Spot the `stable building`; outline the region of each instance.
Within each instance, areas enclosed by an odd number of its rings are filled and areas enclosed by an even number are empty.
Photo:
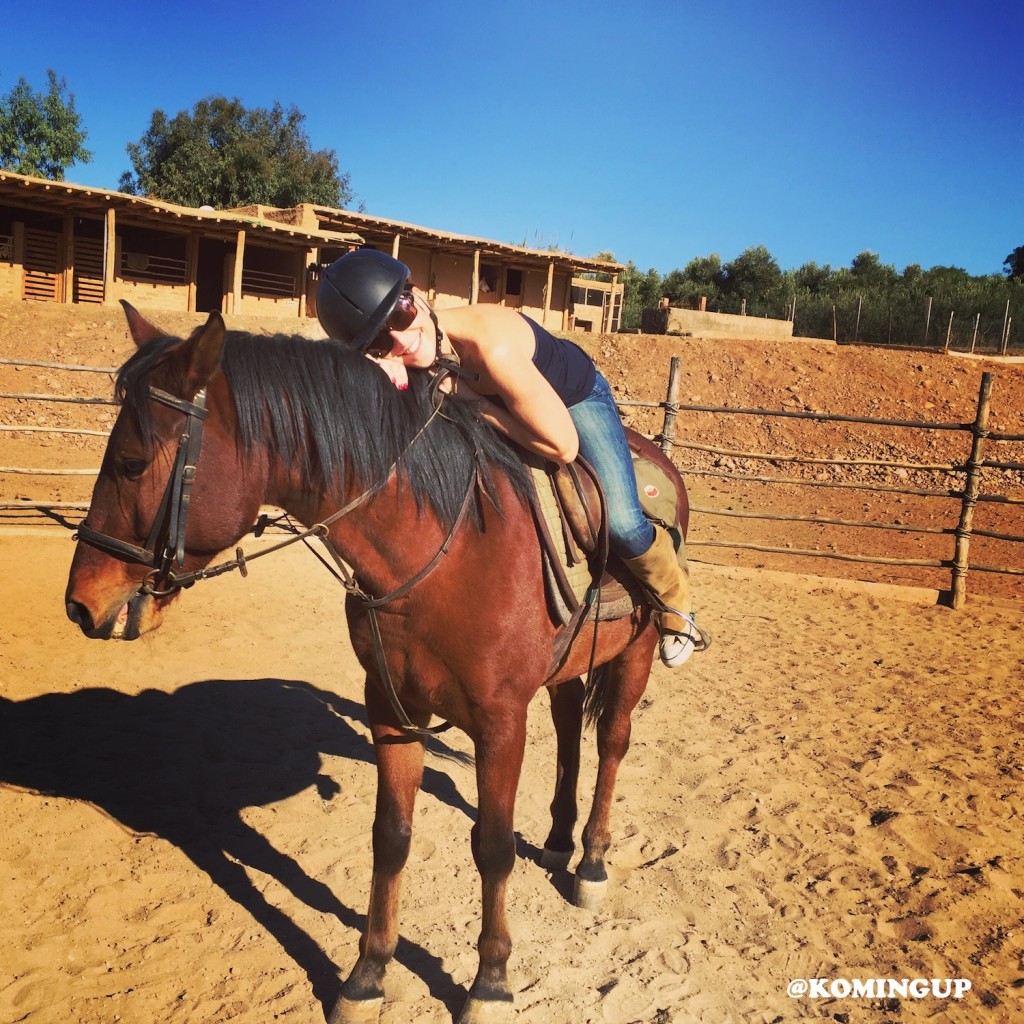
[[[621,263],[582,258],[563,252],[533,249],[374,217],[353,211],[307,206],[302,208],[310,228],[361,235],[370,245],[402,260],[410,269],[413,281],[440,307],[478,303],[496,303],[514,308],[552,330],[613,332],[618,330],[622,304]],[[328,251],[327,266],[341,253]]]
[[[551,330],[616,331],[622,305],[621,264],[500,243],[306,203],[290,210],[256,206],[232,210],[195,209],[117,192],[0,171],[0,299],[113,305],[123,298],[140,308],[315,318],[315,293],[320,271],[348,250],[365,245],[388,252],[409,265],[413,280],[440,307],[480,302],[501,303],[526,313]]]

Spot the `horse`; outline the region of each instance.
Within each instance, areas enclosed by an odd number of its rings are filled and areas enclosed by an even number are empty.
[[[119,405],[87,514],[79,529],[66,592],[66,614],[90,638],[131,640],[159,626],[166,606],[195,582],[247,564],[240,547],[232,561],[210,564],[249,532],[263,505],[278,507],[322,540],[336,557],[346,586],[345,610],[352,646],[365,672],[364,699],[375,752],[378,790],[372,834],[372,883],[360,952],[329,1014],[331,1024],[378,1021],[384,998],[383,979],[398,942],[398,884],[409,853],[414,802],[424,770],[424,749],[432,715],[465,732],[473,743],[479,808],[470,843],[483,888],[478,970],[458,1021],[463,1024],[508,1020],[515,1014],[507,967],[512,946],[505,911],[505,886],[516,857],[513,812],[525,746],[527,706],[542,687],[548,692],[556,737],[556,782],[541,866],[565,870],[574,852],[580,743],[584,716],[595,722],[599,763],[592,808],[582,832],[574,902],[596,909],[607,884],[605,856],[610,843],[609,817],[617,771],[630,743],[631,714],[647,685],[658,637],[649,602],[633,588],[625,615],[596,624],[596,614],[576,623],[570,645],[546,598],[540,548],[521,453],[476,415],[470,404],[446,394],[426,371],[413,372],[408,390],[397,390],[379,366],[334,341],[228,331],[219,312],[185,338],[169,336],[124,302],[135,351],[118,372],[115,389]],[[672,478],[683,528],[687,517],[685,489],[676,469],[652,442],[646,444]],[[625,584],[629,572],[611,559],[608,570]]]

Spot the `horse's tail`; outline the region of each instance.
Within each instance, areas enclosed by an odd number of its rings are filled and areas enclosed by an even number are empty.
[[[608,695],[608,664],[603,664],[596,667],[589,673],[585,687],[583,712],[586,725],[590,727],[595,726],[605,708]]]

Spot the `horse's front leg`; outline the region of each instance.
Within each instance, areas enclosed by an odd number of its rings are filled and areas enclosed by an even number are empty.
[[[578,812],[577,795],[580,759],[584,690],[582,679],[578,677],[559,684],[548,687],[551,713],[557,741],[556,774],[554,795],[550,807],[552,824],[541,854],[540,865],[548,871],[566,870],[574,850],[573,834]]]
[[[377,795],[373,831],[373,866],[369,907],[365,929],[360,942],[360,956],[345,983],[327,1024],[377,1024],[383,1002],[383,981],[386,968],[393,956],[398,942],[398,910],[401,874],[410,850],[414,801],[422,779],[424,759],[424,742],[387,723],[390,713],[376,685],[368,680],[366,687],[366,704],[374,743],[377,769]]]
[[[478,819],[472,830],[472,850],[482,881],[482,926],[478,944],[479,969],[457,1024],[497,1024],[510,1020],[514,1014],[513,999],[507,978],[507,963],[512,949],[505,909],[506,883],[515,863],[515,839],[513,831],[514,806],[525,746],[526,706],[504,711],[476,740],[476,768],[478,788]]]

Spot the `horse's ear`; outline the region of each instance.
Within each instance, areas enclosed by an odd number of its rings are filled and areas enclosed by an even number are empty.
[[[225,337],[226,327],[219,312],[211,312],[206,323],[201,327],[196,329],[190,337],[191,355],[188,377],[190,384],[196,391],[207,384],[219,365]]]
[[[165,333],[154,325],[144,317],[129,302],[120,299],[126,315],[129,331],[137,347],[141,347],[157,338],[164,337]]]

